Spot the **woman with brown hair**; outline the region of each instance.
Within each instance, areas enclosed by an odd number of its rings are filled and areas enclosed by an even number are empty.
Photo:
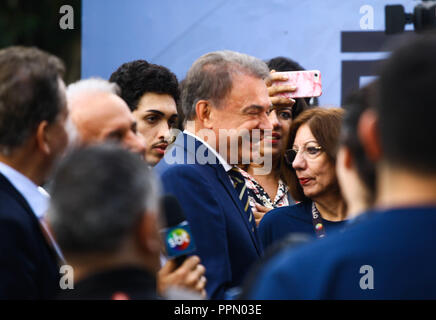
[[[259,225],[259,232],[264,248],[294,232],[303,233],[324,237],[328,231],[343,224],[346,214],[346,206],[341,194],[335,170],[336,150],[340,134],[341,123],[343,116],[343,110],[335,108],[328,109],[314,108],[303,112],[292,122],[288,143],[281,162],[281,170],[293,199],[300,202],[294,206],[278,208],[270,211],[265,215]]]

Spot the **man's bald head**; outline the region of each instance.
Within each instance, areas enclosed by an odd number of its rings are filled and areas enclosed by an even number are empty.
[[[120,90],[117,85],[106,81],[102,79],[87,79],[71,84],[68,88],[67,92],[68,104],[71,120],[78,133],[79,143],[85,145],[101,143],[108,140],[117,141],[132,151],[139,153],[144,154],[144,143],[140,137],[136,134],[136,122],[127,105],[118,95]]]

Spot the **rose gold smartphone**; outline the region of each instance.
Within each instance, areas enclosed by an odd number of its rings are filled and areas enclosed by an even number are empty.
[[[271,85],[289,85],[296,86],[296,91],[292,92],[280,93],[277,95],[284,96],[290,98],[299,98],[314,97],[318,97],[322,94],[321,75],[320,70],[310,70],[308,71],[301,71],[279,72],[276,73],[280,74],[284,74],[288,75],[288,80],[284,81],[274,81]]]

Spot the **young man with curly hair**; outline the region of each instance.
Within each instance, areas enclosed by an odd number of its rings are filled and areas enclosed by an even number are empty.
[[[117,83],[121,90],[121,97],[125,100],[136,119],[138,132],[143,135],[146,141],[146,160],[150,165],[154,166],[162,159],[170,141],[170,131],[176,124],[178,115],[176,106],[179,96],[178,80],[172,72],[163,66],[152,64],[144,60],[138,60],[122,64],[111,76],[109,81]]]

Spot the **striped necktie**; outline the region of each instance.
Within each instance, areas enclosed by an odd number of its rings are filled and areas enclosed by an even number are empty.
[[[246,187],[245,180],[243,176],[240,172],[239,168],[235,167],[232,168],[232,169],[227,172],[231,179],[233,183],[233,185],[243,205],[244,211],[247,214],[250,225],[251,224],[252,228],[252,232],[254,232],[255,224],[254,218],[249,204],[248,191]]]

